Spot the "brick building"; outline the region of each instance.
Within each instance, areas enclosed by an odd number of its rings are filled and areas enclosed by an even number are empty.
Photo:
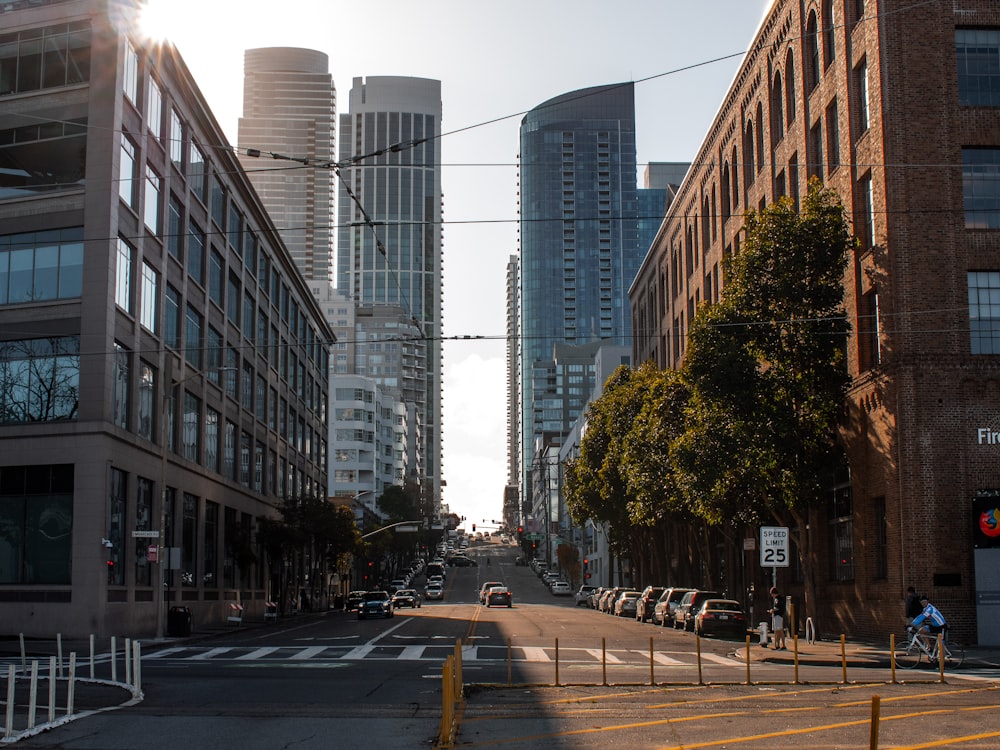
[[[813,174],[840,193],[860,243],[845,272],[845,305],[852,327],[846,359],[853,379],[840,438],[850,463],[826,506],[815,513],[819,604],[814,616],[820,632],[884,638],[901,627],[903,594],[908,584],[928,593],[964,640],[1000,644],[1000,548],[996,548],[1000,474],[1000,214],[1000,4],[983,0],[915,4],[896,0],[774,0],[631,289],[635,363],[651,359],[663,368],[677,366],[684,357],[686,332],[697,306],[719,299],[725,256],[739,252],[744,212],[788,195],[797,202]],[[794,595],[802,590],[794,567],[779,571],[779,584]],[[754,558],[751,580],[766,581]]]

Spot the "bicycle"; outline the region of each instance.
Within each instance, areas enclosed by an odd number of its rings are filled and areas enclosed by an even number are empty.
[[[917,629],[909,628],[908,636],[904,638],[903,643],[896,646],[895,659],[897,666],[909,669],[916,668],[923,660],[931,667],[939,666],[938,636],[924,633]],[[955,669],[961,666],[965,657],[965,651],[963,645],[947,640],[947,629],[941,641],[944,649],[944,663],[946,668]]]

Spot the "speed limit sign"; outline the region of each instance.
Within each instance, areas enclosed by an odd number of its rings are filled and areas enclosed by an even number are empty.
[[[760,527],[760,563],[762,567],[789,567],[788,527]]]

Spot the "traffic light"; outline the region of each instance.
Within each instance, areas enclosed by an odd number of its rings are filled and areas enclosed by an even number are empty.
[[[589,558],[584,558],[583,563],[584,580],[589,580],[591,576],[588,570],[589,562]]]
[[[472,525],[472,531],[475,532],[476,530],[476,525],[474,522]]]

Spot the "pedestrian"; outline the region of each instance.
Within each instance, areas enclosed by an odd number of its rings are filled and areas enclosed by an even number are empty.
[[[913,586],[908,586],[905,601],[905,619],[907,627],[911,624],[914,618],[921,614],[923,608],[921,605],[920,598]]]
[[[785,612],[784,597],[782,597],[776,587],[771,587],[769,591],[772,598],[772,605],[768,612],[771,616],[772,621],[771,625],[773,633],[774,650],[786,650],[785,641],[784,626]]]

